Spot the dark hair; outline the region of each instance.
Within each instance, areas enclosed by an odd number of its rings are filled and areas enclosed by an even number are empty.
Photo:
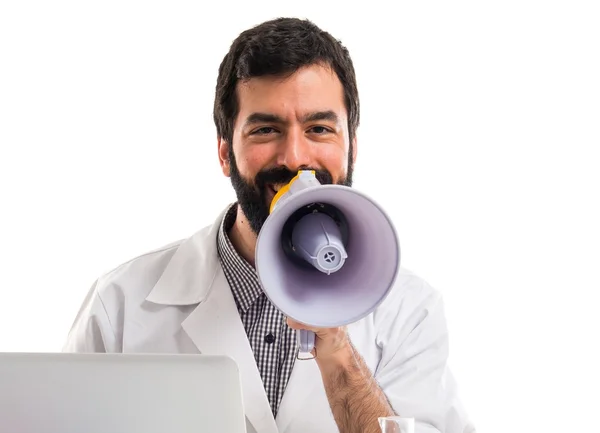
[[[233,125],[239,111],[239,106],[236,89],[237,83],[255,77],[270,75],[279,76],[293,73],[302,67],[320,63],[325,64],[332,68],[343,86],[345,104],[348,114],[348,127],[351,142],[359,125],[359,100],[354,67],[348,51],[340,42],[308,20],[295,18],[277,18],[258,25],[243,32],[235,39],[220,65],[216,88],[213,116],[218,136],[231,144],[233,136]]]

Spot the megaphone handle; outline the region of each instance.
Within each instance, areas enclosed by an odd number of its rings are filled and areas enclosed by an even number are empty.
[[[315,340],[315,336],[314,332],[302,329],[297,330],[297,336],[299,348],[299,353],[311,354],[311,352],[314,348]]]

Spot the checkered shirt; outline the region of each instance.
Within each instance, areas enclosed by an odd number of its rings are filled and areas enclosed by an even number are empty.
[[[272,411],[275,417],[297,355],[296,332],[287,326],[284,315],[270,302],[262,290],[256,270],[243,258],[237,252],[232,245],[227,233],[234,223],[237,213],[237,202],[229,208],[224,217],[218,234],[218,250],[221,264],[235,300],[242,322],[247,334],[264,386]]]

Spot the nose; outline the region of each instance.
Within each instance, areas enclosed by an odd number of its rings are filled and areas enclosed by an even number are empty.
[[[310,167],[312,155],[311,152],[311,144],[300,129],[290,128],[287,133],[284,140],[280,144],[277,157],[277,165],[286,167],[291,171],[295,172],[302,168]]]

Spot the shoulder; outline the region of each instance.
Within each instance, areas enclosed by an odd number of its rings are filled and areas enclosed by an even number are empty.
[[[394,285],[387,298],[382,304],[383,309],[397,311],[400,309],[412,309],[425,308],[428,306],[435,305],[442,302],[442,293],[423,278],[415,273],[405,268],[401,268]]]
[[[137,298],[138,301],[145,298],[152,292],[154,300],[173,296],[175,291],[179,291],[178,303],[182,301],[187,295],[198,290],[197,283],[204,283],[199,275],[210,273],[213,269],[217,258],[217,235],[227,208],[221,212],[213,223],[205,226],[189,237],[176,241],[140,255],[120,265],[100,277],[97,281],[98,295],[103,298],[117,291],[116,295],[123,295]],[[160,292],[155,294],[156,288]]]
[[[435,288],[424,279],[413,272],[402,268],[399,273],[394,286],[388,296],[373,314],[373,322],[381,339],[388,343],[394,342],[398,344],[406,341],[417,329],[419,334],[425,330],[440,337],[447,333],[442,292]]]
[[[63,350],[69,352],[122,352],[122,334],[124,325],[125,309],[132,299],[141,299],[145,291],[152,287],[152,281],[160,276],[161,269],[178,247],[179,241],[134,258],[108,272],[96,279],[88,290],[69,331]]]
[[[118,292],[122,295],[137,295],[141,297],[145,297],[156,283],[175,254],[185,240],[178,240],[141,254],[130,259],[98,277],[95,283],[96,292],[99,297],[103,299],[113,297]]]
[[[213,239],[215,225],[203,227],[190,237],[167,244],[134,257],[96,278],[92,285],[88,290],[73,323],[64,349],[70,351],[121,351],[124,331],[127,323],[137,326],[142,322],[140,314],[152,313],[157,310],[147,304],[154,302],[148,298],[160,288],[159,294],[164,297],[172,296],[178,302],[168,305],[181,305],[185,301],[195,300],[203,286],[202,275],[206,278],[210,277],[207,268],[213,265],[216,248],[216,238]]]

